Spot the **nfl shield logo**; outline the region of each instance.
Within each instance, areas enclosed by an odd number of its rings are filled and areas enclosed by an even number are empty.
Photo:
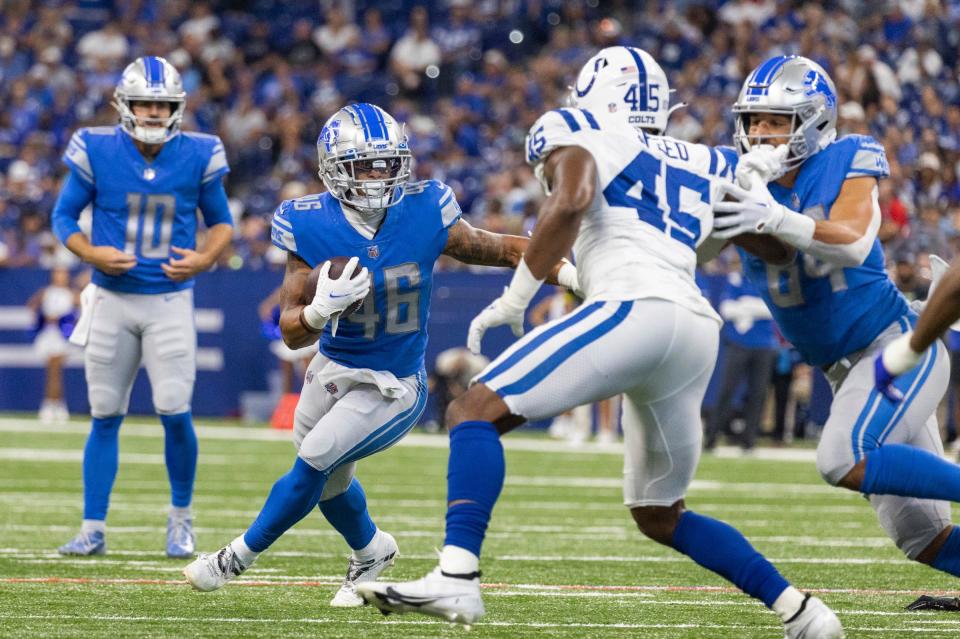
[[[326,384],[324,388],[331,394],[335,395],[338,391],[338,389],[337,385],[333,382],[330,382]]]
[[[379,249],[377,245],[367,247],[367,251],[368,257],[372,259],[376,259],[379,255]]]

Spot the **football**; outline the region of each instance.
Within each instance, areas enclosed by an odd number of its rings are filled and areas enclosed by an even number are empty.
[[[306,282],[303,294],[302,303],[309,304],[315,296],[321,269],[324,263],[320,263],[309,274]],[[329,258],[331,265],[328,275],[331,279],[338,279],[341,275],[350,258],[341,256]],[[362,306],[364,300],[359,300],[347,308],[341,315],[341,319],[348,317]],[[352,275],[355,276],[363,269],[358,263]]]

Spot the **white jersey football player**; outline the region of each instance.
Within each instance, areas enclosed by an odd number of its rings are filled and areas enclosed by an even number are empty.
[[[581,405],[624,393],[622,422],[625,440],[624,501],[642,533],[683,553],[773,608],[785,623],[788,637],[842,637],[838,618],[822,602],[798,591],[731,526],[685,509],[684,498],[701,452],[700,405],[715,363],[721,322],[694,282],[697,246],[713,227],[713,204],[723,198],[733,167],[715,150],[659,135],[667,123],[669,92],[666,74],[646,52],[628,46],[601,50],[581,70],[567,108],[548,112],[535,123],[527,139],[527,157],[550,194],[540,209],[539,223],[508,290],[472,321],[468,344],[476,352],[487,328],[505,324],[521,329],[527,306],[554,263],[573,248],[586,300],[578,309],[533,331],[500,355],[480,374],[471,389],[451,404],[445,417],[450,433],[446,537],[438,568],[413,583],[363,583],[358,591],[371,603],[388,612],[419,612],[470,625],[484,614],[479,585],[479,554],[489,519],[504,480],[504,463],[500,436],[526,420],[544,419]]]
[[[229,171],[223,145],[217,136],[179,131],[187,97],[178,71],[162,57],[144,56],[125,68],[114,94],[114,105],[120,113],[120,125],[79,129],[73,136],[63,158],[70,169],[52,214],[53,229],[63,245],[94,267],[91,285],[83,292],[81,317],[70,341],[84,346],[85,374],[93,420],[83,460],[84,512],[81,531],[58,551],[68,555],[102,554],[106,551],[105,526],[109,497],[118,468],[118,432],[128,406],[132,384],[142,362],[150,379],[153,403],[165,430],[165,458],[171,489],[166,551],[169,557],[190,557],[194,551],[191,505],[197,458],[197,441],[191,418],[191,402],[196,369],[196,341],[192,292],[194,276],[211,267],[232,238],[232,219],[221,177]],[[78,218],[87,205],[93,205],[91,237],[80,231]],[[208,229],[204,245],[196,247],[198,208]]]

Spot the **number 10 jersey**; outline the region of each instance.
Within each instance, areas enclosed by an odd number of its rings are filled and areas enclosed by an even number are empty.
[[[670,300],[693,311],[721,321],[695,283],[696,248],[713,228],[713,203],[718,199],[721,182],[732,180],[733,164],[724,153],[703,145],[685,143],[668,137],[648,135],[605,116],[581,109],[565,108],[547,112],[532,127],[526,141],[527,161],[542,179],[542,166],[549,153],[558,147],[579,146],[591,153],[597,165],[598,188],[594,199],[584,216],[573,249],[581,285],[590,301],[618,301],[652,298]]]

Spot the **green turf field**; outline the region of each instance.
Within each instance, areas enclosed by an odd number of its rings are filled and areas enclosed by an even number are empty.
[[[781,625],[772,613],[673,551],[641,538],[620,502],[621,455],[614,449],[570,451],[563,445],[515,434],[508,438],[508,480],[491,525],[483,563],[487,617],[471,630],[416,616],[384,616],[370,607],[341,611],[327,606],[346,568],[346,546],[317,512],[288,533],[241,578],[216,593],[195,593],[181,579],[183,561],[169,560],[163,555],[167,494],[160,426],[125,424],[121,441],[121,467],[113,497],[108,530],[108,555],[100,558],[60,558],[54,550],[74,533],[81,516],[80,458],[87,427],[82,423],[46,430],[31,418],[0,417],[0,636],[31,637],[389,637],[521,637],[782,638]],[[687,505],[738,526],[797,586],[818,592],[838,613],[851,637],[960,637],[960,613],[905,613],[902,607],[922,592],[949,592],[955,580],[905,560],[879,528],[864,499],[821,483],[807,451],[797,460],[705,457]],[[402,555],[387,578],[418,578],[435,565],[434,548],[442,542],[446,460],[445,437],[414,435],[403,444],[359,466],[375,521],[398,538]],[[201,452],[195,507],[198,548],[213,551],[244,530],[256,515],[273,481],[294,461],[291,443],[268,430],[208,425],[200,428]]]

